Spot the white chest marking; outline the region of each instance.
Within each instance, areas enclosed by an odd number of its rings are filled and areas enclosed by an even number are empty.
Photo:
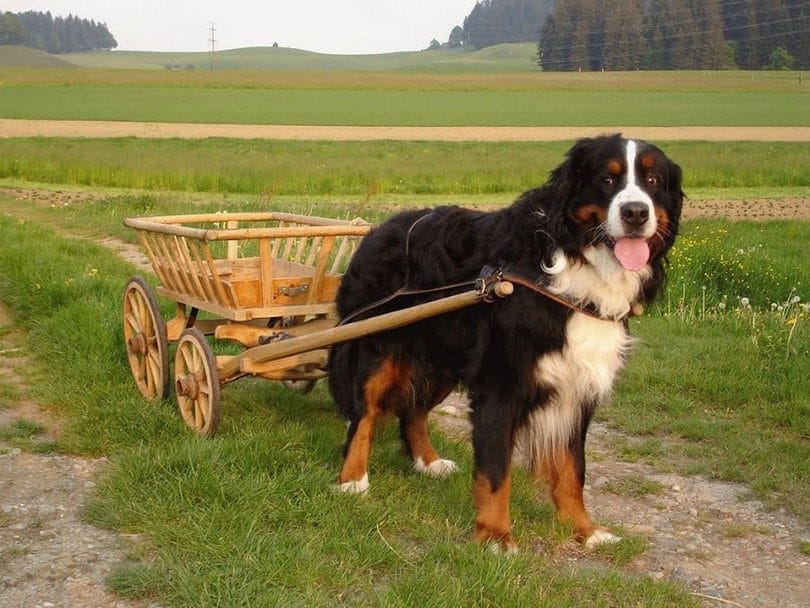
[[[558,454],[568,443],[582,422],[583,406],[594,407],[609,394],[631,344],[631,340],[621,323],[599,320],[577,312],[569,319],[566,329],[566,342],[562,350],[545,355],[538,360],[535,370],[536,381],[554,391],[550,402],[534,411],[517,438],[524,455],[533,467],[540,466],[543,461]]]

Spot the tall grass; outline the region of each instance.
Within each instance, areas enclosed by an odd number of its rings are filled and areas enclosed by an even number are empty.
[[[548,172],[557,165],[571,142],[495,143],[391,142],[291,142],[217,139],[197,140],[86,139],[37,138],[33,139],[0,139],[0,178],[14,178],[37,182],[195,192],[220,192],[265,195],[334,195],[423,194],[507,194],[507,199],[524,190],[546,181]],[[807,144],[793,143],[659,142],[668,154],[684,166],[686,188],[810,187],[810,167],[806,161]]]

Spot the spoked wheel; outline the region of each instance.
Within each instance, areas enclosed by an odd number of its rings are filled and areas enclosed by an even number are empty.
[[[213,437],[217,430],[220,417],[220,386],[218,370],[213,352],[205,336],[197,328],[193,327],[183,331],[179,339],[175,359],[175,382],[178,405],[184,422],[200,436]]]
[[[151,400],[167,399],[169,392],[168,344],[165,324],[152,290],[141,277],[133,277],[126,286],[123,298],[123,329],[128,358],[133,376],[139,390],[144,397]]]

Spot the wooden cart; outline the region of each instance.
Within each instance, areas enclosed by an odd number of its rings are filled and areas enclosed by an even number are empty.
[[[166,399],[170,392],[168,342],[178,342],[174,362],[174,384],[183,421],[202,436],[214,436],[220,420],[220,386],[249,374],[280,381],[305,392],[324,376],[329,346],[400,326],[476,303],[488,294],[509,295],[512,285],[495,281],[460,294],[338,326],[334,301],[341,277],[360,239],[372,228],[362,220],[346,221],[281,213],[220,213],[124,219],[124,225],[135,229],[160,283],[156,293],[177,303],[176,315],[165,323],[152,289],[142,277],[133,277],[126,286],[123,299],[123,329],[129,363],[139,391],[148,399]],[[239,354],[215,356],[206,335],[241,345]]]

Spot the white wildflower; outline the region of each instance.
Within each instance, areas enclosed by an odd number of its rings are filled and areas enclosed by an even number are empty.
[[[745,297],[741,297],[743,298],[740,298],[740,303],[742,307],[746,307],[746,308],[750,305],[750,301],[749,298]]]

